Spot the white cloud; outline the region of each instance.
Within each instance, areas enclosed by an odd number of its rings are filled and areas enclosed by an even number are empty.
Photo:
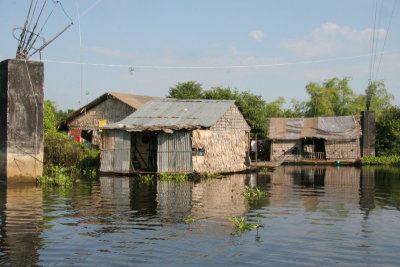
[[[282,46],[300,57],[307,57],[330,56],[341,54],[352,53],[356,51],[359,52],[363,50],[368,51],[370,44],[371,35],[373,30],[369,28],[362,30],[356,30],[352,29],[348,26],[341,26],[331,22],[323,24],[318,28],[313,30],[310,35],[296,39],[283,41]],[[383,29],[376,29],[376,38],[383,38],[387,32]]]
[[[262,41],[264,37],[264,33],[262,31],[258,30],[253,30],[255,31],[251,31],[248,35],[250,37],[254,39],[259,42],[263,42]]]

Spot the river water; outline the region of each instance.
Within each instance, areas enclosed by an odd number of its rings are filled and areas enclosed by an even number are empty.
[[[307,167],[281,166],[272,172],[230,175],[222,178],[197,180],[180,183],[162,181],[147,183],[136,178],[102,176],[96,181],[83,180],[71,189],[60,188],[44,189],[34,186],[0,185],[0,266],[39,266],[142,266],[205,266],[233,265],[264,266],[296,265],[309,266],[398,266],[400,261],[400,169],[389,169],[342,167]],[[242,216],[254,225],[258,222],[264,227],[239,233],[228,219],[234,216]],[[257,187],[266,194],[258,200],[251,200],[242,195],[246,185]],[[196,220],[190,224],[183,222],[189,215]]]

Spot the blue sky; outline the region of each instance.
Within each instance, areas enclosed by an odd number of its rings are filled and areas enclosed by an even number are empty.
[[[193,80],[202,84],[204,89],[217,86],[236,88],[240,91],[248,90],[263,97],[268,102],[273,101],[282,95],[289,104],[290,99],[307,100],[305,85],[310,81],[321,82],[329,78],[351,76],[351,88],[359,94],[364,92],[370,75],[371,37],[376,6],[378,6],[376,28],[377,52],[384,52],[383,56],[377,55],[372,76],[385,81],[388,91],[395,96],[394,104],[400,105],[400,1],[390,0],[350,0],[303,1],[287,0],[278,1],[236,0],[201,1],[179,0],[162,1],[158,0],[63,0],[62,5],[75,24],[59,38],[43,50],[41,59],[45,61],[45,98],[55,101],[60,109],[78,108],[107,91],[112,91],[155,96],[167,96],[169,87],[178,83]],[[0,0],[0,31],[3,36],[0,45],[0,60],[15,57],[17,42],[12,35],[12,29],[24,25],[30,1],[10,0]],[[58,6],[43,31],[43,36],[48,40],[71,22]],[[65,62],[76,63],[83,62],[87,65],[69,64]],[[134,67],[133,76],[129,70],[129,65]],[[52,1],[48,0],[47,8],[53,6]],[[39,60],[36,54],[31,60]]]

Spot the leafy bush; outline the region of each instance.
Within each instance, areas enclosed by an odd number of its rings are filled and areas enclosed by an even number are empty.
[[[63,186],[72,184],[73,180],[73,177],[88,176],[93,177],[97,175],[97,170],[99,166],[100,158],[100,151],[96,150],[89,150],[84,144],[76,142],[73,138],[68,136],[64,133],[57,131],[56,126],[57,120],[55,115],[61,116],[60,110],[57,112],[53,102],[46,100],[44,110],[44,176],[37,179],[37,184],[55,185],[59,185]]]

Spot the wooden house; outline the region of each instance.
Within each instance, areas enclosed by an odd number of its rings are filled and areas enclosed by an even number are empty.
[[[185,173],[195,172],[202,173],[228,173],[246,170],[250,164],[249,155],[249,141],[251,128],[237,103],[232,100],[181,100],[167,99],[165,100],[152,100],[148,102],[135,112],[120,122],[108,125],[103,128],[100,172],[128,173],[139,172],[163,172],[174,173],[178,172]]]
[[[112,92],[109,92],[102,95],[76,111],[67,118],[59,123],[58,129],[68,131],[69,135],[74,137],[77,141],[86,140],[96,146],[100,146],[100,127],[120,121],[141,107],[145,103],[150,100],[157,99],[161,99],[163,98]]]
[[[270,145],[270,160],[275,161],[285,156],[285,162],[295,162],[303,160],[355,160],[361,157],[361,146],[362,131],[359,116],[340,116],[338,117],[295,118],[271,118],[269,126],[268,138]]]

